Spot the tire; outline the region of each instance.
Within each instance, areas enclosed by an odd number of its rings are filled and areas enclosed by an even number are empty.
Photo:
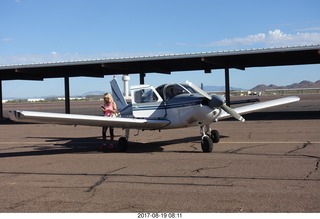
[[[218,143],[220,140],[220,135],[218,131],[216,130],[212,130],[210,134],[210,136],[212,140],[213,143]]]
[[[213,143],[212,139],[208,136],[203,136],[202,138],[201,145],[202,151],[206,153],[212,152],[213,148]]]
[[[120,151],[122,152],[126,152],[128,148],[128,142],[126,138],[124,137],[120,137],[118,141],[118,146]]]

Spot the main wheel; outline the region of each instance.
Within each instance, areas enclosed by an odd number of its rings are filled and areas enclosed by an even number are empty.
[[[124,137],[120,137],[118,141],[118,146],[120,151],[122,152],[126,152],[128,148],[128,140]]]
[[[218,131],[216,130],[212,130],[210,134],[211,140],[212,138],[213,143],[218,143],[220,140],[220,135]]]
[[[208,136],[203,136],[202,139],[201,143],[201,147],[203,152],[212,152],[213,148],[213,143],[212,139]]]

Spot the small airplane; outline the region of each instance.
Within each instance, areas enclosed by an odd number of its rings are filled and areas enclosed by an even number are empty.
[[[164,84],[155,88],[150,85],[140,85],[131,87],[131,104],[127,103],[123,95],[115,78],[111,82],[112,94],[116,103],[121,116],[117,117],[112,117],[56,113],[39,112],[31,111],[10,110],[9,115],[11,120],[41,123],[48,123],[68,125],[105,126],[125,129],[125,136],[119,138],[118,143],[119,150],[124,152],[128,149],[129,129],[148,130],[156,130],[184,128],[194,126],[199,126],[201,135],[201,147],[203,152],[211,152],[213,149],[213,144],[219,142],[220,138],[219,131],[211,129],[210,124],[224,118],[232,117],[244,123],[245,119],[240,114],[247,113],[266,108],[299,101],[300,97],[292,96],[243,106],[233,109],[226,105],[224,96],[213,94],[210,95],[197,86],[190,82],[182,83],[174,83]]]

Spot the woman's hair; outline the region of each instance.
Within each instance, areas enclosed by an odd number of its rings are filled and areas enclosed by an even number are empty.
[[[113,106],[115,110],[117,110],[117,106],[116,103],[113,98],[111,94],[109,93],[105,93],[104,96],[105,99],[106,97],[109,98],[109,102],[114,104],[113,105]]]
[[[112,95],[109,93],[105,93],[104,96],[105,99],[106,97],[109,98],[110,102],[114,102]]]

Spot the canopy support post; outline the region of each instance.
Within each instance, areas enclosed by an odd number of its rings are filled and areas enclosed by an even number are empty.
[[[144,81],[146,74],[145,73],[141,73],[139,74],[140,76],[140,84],[144,84],[145,83],[145,79]]]
[[[64,81],[65,97],[65,112],[66,114],[70,114],[70,88],[69,77],[64,77]]]
[[[0,80],[0,118],[4,118],[3,111],[3,105],[2,100],[3,102],[2,89],[2,80]]]
[[[227,66],[225,69],[225,91],[226,105],[230,106],[230,80],[229,73],[229,69]]]

